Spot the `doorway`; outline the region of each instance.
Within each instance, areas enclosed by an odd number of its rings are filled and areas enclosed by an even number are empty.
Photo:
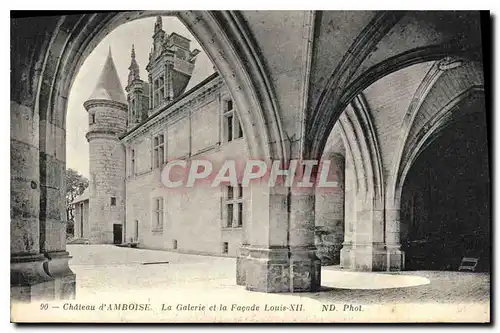
[[[120,224],[113,224],[113,243],[116,244],[121,244],[122,242],[122,225]]]

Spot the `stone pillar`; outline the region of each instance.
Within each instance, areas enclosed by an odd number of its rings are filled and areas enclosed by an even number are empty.
[[[54,298],[54,280],[44,268],[48,259],[40,252],[40,228],[39,224],[40,204],[39,136],[39,115],[30,107],[11,101],[11,211],[10,246],[11,260],[11,301],[28,301]]]
[[[251,182],[250,188],[251,198],[252,221],[249,236],[248,259],[246,267],[246,289],[254,291],[269,292],[290,292],[289,279],[290,264],[289,265],[287,232],[288,228],[287,211],[287,190],[283,187],[277,187],[269,188],[267,184],[264,180]]]
[[[294,292],[299,291],[315,291],[319,290],[321,283],[321,261],[316,255],[316,248],[314,244],[315,238],[315,192],[313,187],[309,188],[300,188],[292,187],[290,198],[290,230],[289,234],[290,254],[290,264],[291,268],[290,275],[290,291]]]
[[[386,226],[385,230],[386,250],[387,259],[386,266],[387,270],[392,271],[396,271],[403,270],[405,261],[404,257],[404,253],[401,249],[401,238],[400,234],[401,230],[400,209],[392,207],[388,207],[385,212],[385,220]]]
[[[282,186],[269,188],[265,180],[251,184],[251,197],[252,221],[250,230],[247,262],[246,269],[246,288],[253,291],[270,292],[289,292],[318,290],[320,286],[320,260],[315,256],[314,237],[314,193],[312,189],[305,192],[295,192],[290,195],[290,189]]]
[[[339,154],[329,154],[323,158],[331,161],[331,170],[335,172],[338,187],[334,189],[326,189],[318,188],[316,191],[316,238],[317,256],[320,258],[322,265],[336,265],[340,263],[340,252],[344,238],[344,215],[345,189],[344,184],[345,172],[344,157]]]
[[[384,240],[384,209],[383,205],[377,197],[376,199],[372,193],[360,193],[357,200],[359,205],[357,208],[356,216],[353,251],[354,251],[354,269],[357,271],[380,271],[386,268]]]
[[[359,271],[381,271],[386,270],[387,266],[385,243],[384,218],[384,205],[381,199],[371,189],[370,191],[359,185],[363,182],[367,184],[366,179],[357,179],[350,160],[347,160],[346,168],[345,215],[345,233],[343,247],[341,251],[340,261],[343,268]]]
[[[67,222],[66,207],[66,196],[65,131],[60,124],[54,124],[45,119],[40,119],[40,126],[40,194],[40,250],[48,259],[46,270],[50,276],[54,278],[55,298],[67,299],[75,297],[75,275],[69,267],[69,254],[66,250],[66,226]]]
[[[342,268],[349,269],[354,269],[354,259],[353,244],[355,231],[356,215],[356,180],[352,163],[350,159],[346,159],[345,169],[344,190],[344,239],[342,244],[342,248],[340,252],[340,264]]]

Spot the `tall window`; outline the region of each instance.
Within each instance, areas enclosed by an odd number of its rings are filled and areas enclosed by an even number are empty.
[[[164,137],[163,133],[153,137],[153,153],[154,155],[153,160],[153,164],[154,168],[162,167],[165,162],[164,145],[165,147],[164,141]]]
[[[131,160],[130,175],[135,175],[135,149],[131,149]]]
[[[154,198],[153,201],[153,215],[152,213],[153,219],[153,231],[162,231],[163,229],[163,198],[159,197],[160,198]]]
[[[154,81],[154,91],[153,89],[154,97],[154,107],[158,106],[159,105],[163,102],[164,98],[164,78],[165,77],[161,76],[159,78]]]
[[[132,99],[131,104],[131,120],[133,123],[136,119],[136,106],[135,99]]]
[[[135,220],[135,241],[138,241],[139,237],[139,221],[137,220]]]
[[[241,185],[234,187],[229,185],[225,187],[224,205],[225,211],[223,222],[223,227],[228,228],[235,228],[243,226],[243,189]]]
[[[230,99],[223,101],[223,136],[224,142],[229,142],[242,137],[243,135],[241,125],[233,107],[233,101]]]
[[[90,114],[90,122],[91,126],[93,124],[95,124],[95,114]]]

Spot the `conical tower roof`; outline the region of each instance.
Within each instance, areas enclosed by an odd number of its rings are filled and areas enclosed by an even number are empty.
[[[126,104],[126,99],[118,75],[111,53],[111,49],[109,49],[109,53],[99,78],[96,86],[89,98],[89,100],[96,99],[101,99],[110,100]]]

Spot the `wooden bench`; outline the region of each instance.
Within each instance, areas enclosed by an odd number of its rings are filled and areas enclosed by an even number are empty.
[[[468,257],[463,257],[458,270],[461,271],[469,271],[474,272],[478,263],[479,259],[480,258]]]

